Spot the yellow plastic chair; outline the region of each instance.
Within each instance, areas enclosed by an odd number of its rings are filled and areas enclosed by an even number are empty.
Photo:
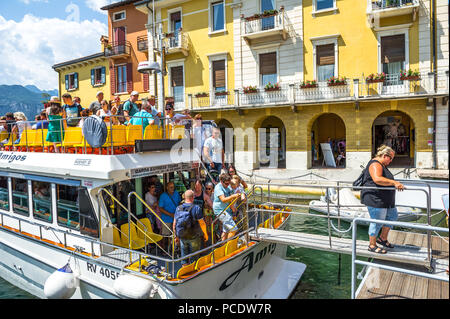
[[[147,126],[145,129],[144,135],[144,139],[162,139],[162,129],[157,125],[147,125]]]
[[[171,139],[183,139],[185,136],[185,126],[183,125],[175,125],[173,128],[172,132],[171,130]]]
[[[37,131],[32,129],[25,129],[22,133],[19,143],[13,145],[21,149],[22,150],[26,150],[26,146],[31,147],[32,142],[34,142]]]
[[[7,139],[8,137],[8,132],[6,131],[1,131],[0,134],[0,142]]]
[[[190,276],[196,272],[195,268],[196,262],[194,262],[188,265],[181,267],[177,273],[177,279],[184,279]]]
[[[145,247],[145,243],[143,239],[139,238],[137,234],[135,225],[132,223],[130,226],[131,231],[129,234],[128,223],[125,224],[121,225],[120,229],[122,233],[122,244],[128,247],[128,239],[131,238],[131,249],[140,249],[144,247]]]
[[[112,128],[112,134],[110,131],[110,127],[108,127],[108,134],[106,142],[102,147],[111,147],[111,135],[112,137],[112,146],[116,147],[121,146],[123,146],[127,144],[127,127],[123,125],[113,125]]]
[[[225,250],[225,255],[228,255],[232,253],[238,249],[238,239],[239,239],[238,237],[234,239],[227,242]]]
[[[164,237],[160,235],[155,233],[154,233],[149,219],[147,218],[143,218],[138,221],[141,221],[137,223],[137,231],[138,237],[149,243],[154,243],[159,241]]]
[[[130,145],[134,146],[135,144],[135,140],[139,140],[143,139],[142,125],[128,125],[126,128],[126,145]]]
[[[52,143],[47,142],[46,139],[48,131],[48,129],[37,129],[36,132],[34,142],[32,142],[31,146],[34,152],[35,151],[41,151],[46,147]]]
[[[62,146],[67,147],[75,147],[78,145],[83,144],[83,139],[82,128],[80,127],[67,127],[65,131],[64,140],[63,138]]]
[[[16,134],[12,134],[11,132],[10,137],[7,143],[4,144],[5,147],[7,147],[11,148],[13,145],[13,143],[16,139],[17,141],[17,136]]]
[[[277,214],[274,217],[274,228],[278,228],[278,227],[281,222],[281,215],[282,213],[281,212]]]
[[[214,249],[213,254],[215,263],[216,262],[217,262],[224,257],[225,257],[225,248],[226,248],[225,244]]]
[[[123,245],[119,232],[120,231],[116,228],[118,227],[113,227],[113,244],[117,246],[123,247],[127,247],[129,245],[124,246],[124,243]]]
[[[213,253],[208,254],[208,255],[200,257],[196,262],[195,266],[195,270],[199,271],[200,270],[207,268],[206,266],[211,266],[212,260],[212,255]]]

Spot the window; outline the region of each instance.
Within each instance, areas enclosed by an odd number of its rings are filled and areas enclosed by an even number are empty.
[[[99,224],[91,201],[88,192],[86,188],[78,188],[78,195],[80,222],[80,230],[81,234],[88,235],[97,238],[99,237]]]
[[[278,77],[277,76],[277,56],[276,52],[272,52],[270,53],[260,54],[259,56],[260,78],[260,82],[262,86],[266,86],[269,82],[273,84],[278,82],[277,81]]]
[[[3,176],[0,176],[0,209],[7,211],[9,211],[9,206],[10,208],[9,201],[9,195],[8,178]]]
[[[216,61],[212,61],[212,73],[213,87],[215,92],[226,91],[226,78],[225,73],[226,75],[225,64],[225,60],[218,60]]]
[[[117,12],[113,13],[113,21],[115,22],[123,20],[127,19],[126,18],[126,11],[119,11],[121,12]]]
[[[172,32],[173,36],[169,38],[169,41],[170,47],[178,47],[180,44],[178,40],[178,36],[181,28],[182,28],[181,13],[180,11],[178,11],[170,13],[170,32]]]
[[[78,87],[78,73],[73,73],[65,75],[65,86],[66,90],[76,90]]]
[[[225,28],[225,18],[224,7],[224,3],[223,1],[219,1],[211,4],[212,11],[212,15],[211,19],[212,23],[212,30],[210,31],[217,31],[224,30]]]
[[[315,0],[315,11],[323,10],[327,9],[330,9],[335,7],[335,0]]]
[[[52,203],[51,188],[51,184],[47,182],[32,181],[32,188],[33,192],[32,196],[33,204],[33,215],[35,219],[42,220],[47,222],[52,223]]]
[[[106,68],[104,67],[101,67],[97,68],[91,69],[91,85],[93,86],[97,86],[105,84],[106,74]]]
[[[273,29],[275,26],[275,17],[273,16],[271,17],[264,18],[261,20],[261,24],[262,30],[266,30]],[[276,0],[259,0],[261,1],[260,6],[261,4],[261,13],[265,12],[263,11],[275,10],[275,6],[274,1]]]
[[[63,185],[56,185],[57,189],[57,221],[58,225],[74,229],[79,229],[79,213],[78,196],[78,192],[77,187],[73,186]]]
[[[184,102],[184,95],[183,66],[175,66],[170,68],[172,93],[174,98],[174,103],[180,102]]]
[[[12,185],[13,207],[13,211],[19,214],[29,216],[29,211],[28,188],[28,184],[27,180],[18,178],[12,178]]]
[[[320,45],[316,46],[316,65],[317,81],[322,82],[320,81],[325,81],[329,78],[335,76],[335,44],[327,44],[325,45]]]
[[[399,34],[397,35],[387,36],[381,37],[381,60],[382,70],[386,75],[386,80],[385,85],[390,85],[401,84],[400,77],[399,75],[401,70],[405,69],[405,34]]]
[[[127,69],[126,65],[119,65],[121,66],[116,66],[116,92],[119,93],[127,92]]]

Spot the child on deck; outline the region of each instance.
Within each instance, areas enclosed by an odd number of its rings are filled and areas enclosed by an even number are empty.
[[[245,191],[242,185],[241,184],[241,180],[239,176],[235,175],[233,175],[231,181],[230,180],[230,185],[233,191],[233,194],[241,194],[240,198],[237,199],[234,205],[235,208],[236,206],[236,210],[234,213],[234,219],[239,227],[240,228],[245,224],[243,220],[244,216],[243,211],[243,206],[246,199],[246,196]]]
[[[49,117],[48,132],[46,137],[46,141],[53,143],[54,150],[57,154],[59,152],[57,144],[62,142],[62,140],[64,137],[64,123],[62,126],[61,123],[66,121],[61,121],[62,117],[61,113],[61,109],[59,106],[53,105],[50,109]]]

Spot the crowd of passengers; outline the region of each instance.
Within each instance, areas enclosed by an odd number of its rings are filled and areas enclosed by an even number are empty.
[[[48,129],[45,140],[53,144],[52,151],[58,152],[58,145],[64,137],[65,130],[69,127],[83,127],[84,121],[88,116],[97,116],[103,120],[107,125],[142,125],[144,130],[147,125],[161,125],[161,119],[165,119],[166,124],[176,125],[194,122],[200,115],[195,118],[191,117],[189,110],[185,110],[181,113],[174,113],[174,103],[169,101],[165,104],[165,116],[156,110],[152,99],[139,101],[139,93],[135,91],[131,92],[130,98],[123,102],[118,95],[111,101],[105,100],[103,92],[99,91],[96,95],[96,99],[87,107],[83,107],[79,97],[73,97],[68,93],[62,94],[62,102],[56,97],[51,97],[50,101],[45,104],[45,108],[32,120],[27,118],[23,112],[9,112],[0,118],[0,147],[2,147],[12,139],[12,146],[19,144],[25,130],[28,129]]]
[[[172,233],[175,238],[175,245],[179,250],[181,257],[191,254],[214,243],[226,240],[234,236],[245,227],[245,218],[243,210],[246,199],[245,189],[248,187],[244,180],[238,175],[233,165],[223,165],[220,175],[211,174],[205,179],[197,177],[191,188],[180,194],[176,189],[174,181],[169,181],[164,187],[157,176],[151,176],[146,186],[145,201],[153,212],[146,208],[146,215],[152,224],[153,232],[163,235],[161,246],[170,250]],[[198,258],[183,259],[182,265],[195,261]],[[216,173],[215,169],[211,168],[209,173]]]

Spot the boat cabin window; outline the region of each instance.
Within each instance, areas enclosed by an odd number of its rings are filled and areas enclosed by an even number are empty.
[[[57,223],[61,226],[79,230],[79,216],[78,195],[78,191],[77,187],[73,186],[63,185],[57,184],[57,202],[56,200],[57,208]]]
[[[41,220],[47,222],[52,223],[53,220],[52,215],[52,206],[51,183],[45,182],[36,181],[32,181],[32,186],[33,194],[32,192],[33,206],[33,215],[35,219]]]
[[[29,211],[28,188],[28,184],[27,180],[18,178],[12,178],[12,188],[13,206],[13,210],[15,213],[27,216],[29,215]]]
[[[10,208],[9,201],[9,195],[8,178],[3,176],[0,176],[0,209],[7,211],[9,211],[9,206]]]
[[[80,220],[80,230],[81,234],[88,235],[97,238],[99,237],[99,224],[91,201],[88,192],[86,188],[81,188],[81,186],[78,190],[78,197]]]

